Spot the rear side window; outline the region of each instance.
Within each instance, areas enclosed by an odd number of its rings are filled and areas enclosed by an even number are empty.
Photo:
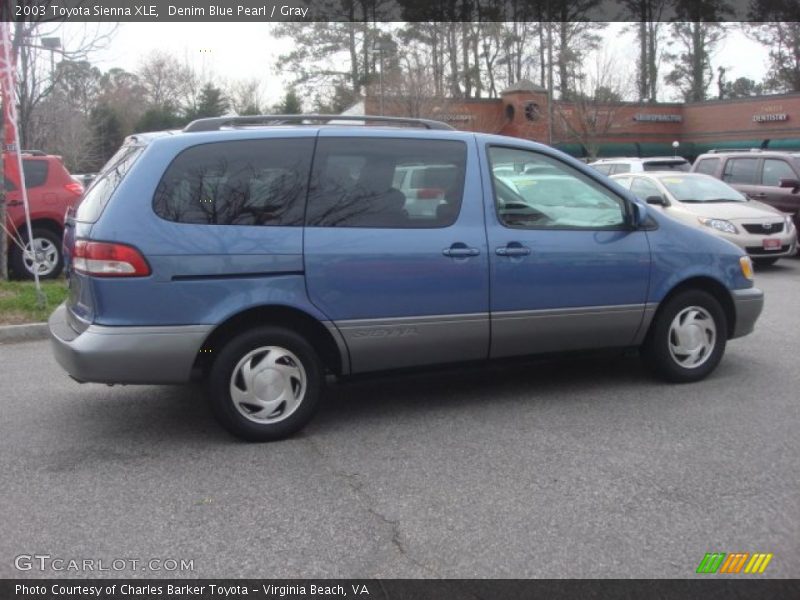
[[[716,172],[719,164],[719,158],[711,158],[707,159],[703,159],[699,160],[695,168],[695,172],[701,173],[713,176]]]
[[[754,158],[734,158],[728,160],[725,166],[722,178],[726,183],[745,184],[752,184],[756,183],[756,171],[758,159]]]
[[[47,160],[37,160],[23,159],[23,168],[25,180],[25,184],[27,188],[32,188],[41,186],[45,184],[47,179],[49,167]]]
[[[85,194],[78,207],[75,219],[81,222],[95,222],[99,217],[114,191],[130,169],[143,150],[144,146],[126,145],[120,148],[114,156],[103,167],[91,186]]]
[[[797,177],[789,164],[785,161],[778,159],[764,159],[762,178],[762,185],[778,187],[782,178],[789,179],[796,179]]]
[[[444,227],[454,224],[461,206],[466,168],[466,146],[463,142],[442,140],[350,138],[325,138],[318,141],[309,193],[307,224],[311,226],[344,227],[421,228]],[[399,171],[411,171],[412,186],[416,183],[425,185],[426,194],[413,193],[411,188],[401,190],[396,187]]]
[[[599,172],[606,175],[610,175],[613,165],[606,164],[604,165],[592,165],[593,168]]]
[[[154,199],[154,211],[161,217],[170,221],[193,224],[277,226],[301,226],[303,218],[303,208],[314,141],[310,138],[270,139],[221,142],[198,145],[183,151],[171,163],[157,187]]]
[[[612,166],[611,174],[618,174],[627,173],[631,172],[631,166],[626,163],[620,163]]]

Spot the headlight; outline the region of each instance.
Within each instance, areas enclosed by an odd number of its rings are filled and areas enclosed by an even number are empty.
[[[722,232],[733,234],[739,233],[738,232],[734,224],[729,221],[721,219],[707,218],[699,217],[698,220],[702,224]]]
[[[787,232],[791,232],[794,226],[794,224],[791,216],[786,214],[785,219],[785,224],[786,230]]]
[[[749,280],[753,280],[753,270],[752,261],[749,256],[742,256],[739,260],[742,273],[745,278]]]

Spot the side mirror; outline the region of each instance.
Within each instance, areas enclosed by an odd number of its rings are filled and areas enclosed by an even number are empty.
[[[666,206],[668,206],[666,199],[662,196],[658,195],[648,196],[644,201],[648,204]]]
[[[797,193],[798,189],[800,189],[800,180],[791,178],[780,178],[779,181],[779,188],[792,188],[792,193]]]
[[[640,228],[644,223],[647,217],[647,206],[639,201],[637,200],[630,203],[630,225],[636,229]]]

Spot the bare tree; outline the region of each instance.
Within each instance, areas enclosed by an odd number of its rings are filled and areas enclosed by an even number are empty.
[[[556,117],[556,134],[563,140],[571,140],[581,144],[592,158],[596,157],[600,146],[600,142],[614,126],[620,123],[620,111],[625,106],[624,101],[632,92],[632,77],[619,68],[619,62],[614,56],[603,50],[596,53],[589,70],[580,73],[576,80],[576,88],[569,102],[559,102],[555,109]]]
[[[255,115],[259,114],[263,108],[264,103],[261,91],[261,83],[256,79],[241,79],[230,82],[225,87],[227,96],[230,102],[232,108],[238,115]]]
[[[38,106],[51,94],[61,78],[65,73],[55,68],[56,59],[74,62],[88,61],[93,53],[108,45],[112,39],[117,29],[117,25],[101,24],[85,24],[80,28],[66,28],[61,24],[38,21],[19,21],[14,24],[13,47],[17,57],[17,83],[18,115],[21,146],[26,147],[32,139],[41,139],[38,132],[34,130],[34,114]],[[59,48],[50,49],[43,46],[41,39],[58,37],[61,42]]]
[[[144,90],[146,103],[155,107],[170,107],[176,109],[192,101],[201,86],[198,85],[197,77],[192,69],[167,53],[160,51],[152,51],[142,62],[137,70],[138,80]]]

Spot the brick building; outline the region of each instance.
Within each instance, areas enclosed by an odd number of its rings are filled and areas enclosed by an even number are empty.
[[[576,157],[601,156],[649,156],[673,154],[673,142],[679,142],[678,154],[691,159],[713,148],[763,148],[800,150],[800,93],[762,96],[731,100],[713,100],[695,103],[619,103],[563,102],[556,99],[550,111],[547,90],[528,81],[523,81],[503,91],[498,99],[456,100],[439,100],[385,97],[382,104],[379,95],[368,95],[364,103],[364,114],[380,115],[381,104],[385,115],[427,117],[445,121],[459,129],[503,134],[551,144]]]

